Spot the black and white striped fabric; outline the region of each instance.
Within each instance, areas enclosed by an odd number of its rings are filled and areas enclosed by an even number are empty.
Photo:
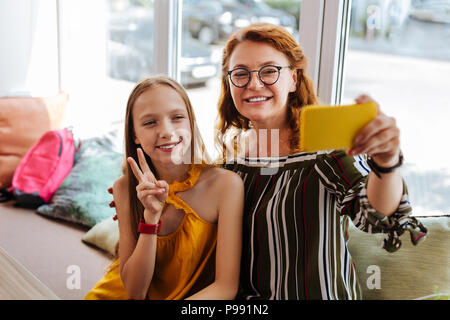
[[[250,299],[361,299],[362,295],[356,272],[354,263],[347,247],[348,237],[348,225],[350,220],[360,229],[369,233],[386,232],[391,237],[398,237],[403,233],[402,227],[409,222],[411,210],[405,185],[401,203],[396,212],[388,218],[373,210],[367,199],[365,184],[370,170],[363,156],[351,157],[341,150],[318,153],[300,153],[282,157],[236,159],[233,164],[229,162],[223,167],[239,173],[245,183],[245,204],[243,238],[243,253],[241,271],[241,285],[239,298]]]

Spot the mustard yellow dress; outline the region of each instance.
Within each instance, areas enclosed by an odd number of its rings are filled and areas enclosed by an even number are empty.
[[[176,300],[186,298],[214,282],[215,266],[215,252],[217,237],[217,225],[206,221],[199,217],[190,206],[177,196],[176,192],[184,191],[194,186],[202,170],[202,165],[193,165],[189,172],[189,177],[183,182],[176,181],[169,186],[169,194],[165,202],[172,204],[177,208],[184,210],[184,217],[178,228],[173,233],[162,236],[158,235],[155,268],[154,274],[150,285],[147,298],[155,300]],[[120,276],[120,263],[118,258],[110,267],[105,275],[88,293],[84,299],[88,300],[118,300],[129,299],[126,292]]]

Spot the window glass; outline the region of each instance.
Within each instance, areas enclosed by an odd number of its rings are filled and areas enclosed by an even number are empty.
[[[66,113],[67,125],[72,125],[75,133],[82,137],[94,136],[117,128],[122,128],[127,100],[130,93],[137,81],[151,73],[153,68],[152,60],[153,54],[153,0],[120,0],[84,1],[64,1],[61,6],[62,12],[60,19],[63,25],[61,36],[63,90],[69,94],[69,103]]]
[[[107,47],[108,67],[108,76],[114,79],[136,82],[152,73],[153,66],[152,62],[153,52],[153,40],[154,36],[153,21],[153,1],[145,0],[109,0],[108,39]]]
[[[380,103],[381,108],[387,115],[395,117],[401,132],[401,147],[405,156],[405,163],[401,170],[407,183],[415,215],[432,215],[450,212],[450,153],[446,147],[450,134],[450,127],[448,123],[450,116],[450,101],[448,97],[450,81],[450,1],[412,0],[359,0],[352,2],[348,50],[346,54],[344,88],[342,104],[353,103],[355,97],[361,93],[367,93]]]
[[[298,39],[298,30],[301,0],[217,0],[213,1],[207,0],[183,0],[182,9],[182,35],[181,60],[179,65],[182,84],[188,89],[188,93],[194,108],[201,133],[207,148],[211,155],[215,156],[214,143],[214,126],[217,114],[217,104],[220,92],[221,58],[223,47],[228,37],[238,29],[259,21],[272,23],[283,26],[288,30]]]

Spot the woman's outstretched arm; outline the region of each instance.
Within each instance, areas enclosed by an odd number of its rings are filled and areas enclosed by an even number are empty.
[[[388,168],[397,164],[400,157],[400,131],[396,125],[395,119],[387,116],[379,110],[378,116],[363,128],[355,138],[355,146],[349,152],[350,155],[365,154],[372,157],[373,161],[380,167]],[[399,170],[393,172],[381,174],[379,178],[373,171],[370,172],[367,183],[367,196],[370,203],[374,209],[387,216],[392,215],[398,207],[403,193],[403,182]],[[356,99],[356,103],[361,103],[373,101],[369,96],[363,95]]]

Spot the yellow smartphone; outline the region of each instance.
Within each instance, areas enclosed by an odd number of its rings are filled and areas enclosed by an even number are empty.
[[[366,102],[368,103],[359,104],[336,106],[322,106],[312,105],[303,107],[300,120],[300,149],[304,152],[313,152],[321,150],[330,150],[347,149],[353,147],[353,141],[358,131],[362,128],[377,116],[378,110],[377,105],[373,102]]]

